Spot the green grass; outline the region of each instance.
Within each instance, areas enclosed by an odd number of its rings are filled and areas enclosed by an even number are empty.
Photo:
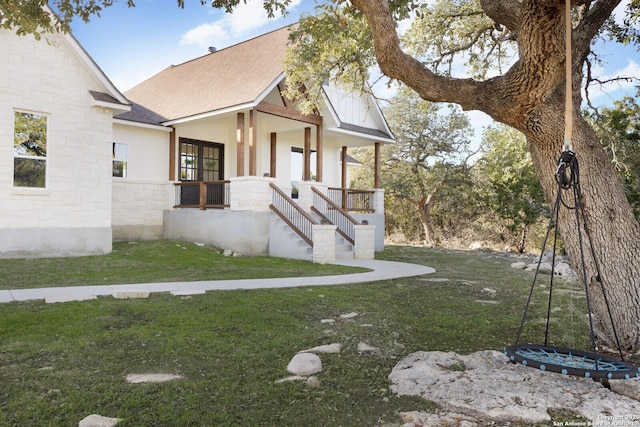
[[[72,426],[91,413],[124,419],[118,426],[350,426],[401,425],[397,412],[413,410],[435,411],[435,404],[415,397],[398,397],[389,390],[388,374],[399,360],[413,351],[453,351],[463,354],[489,349],[500,350],[514,340],[532,276],[510,268],[511,258],[493,253],[448,251],[389,246],[379,258],[430,265],[438,271],[433,275],[352,285],[245,291],[217,291],[191,297],[175,297],[158,293],[145,300],[117,300],[106,296],[91,301],[49,304],[40,301],[0,304],[0,426]],[[342,343],[341,353],[322,355],[323,367],[318,388],[299,382],[276,384],[276,380],[289,376],[285,369],[292,356],[300,350],[329,343]],[[159,384],[128,384],[125,380],[127,373],[170,373],[183,375],[185,379]],[[525,330],[525,340],[544,332],[540,320],[544,289],[535,292],[531,325]],[[552,335],[568,329],[578,337],[587,334],[583,323],[568,324],[567,312],[558,312],[562,319],[552,325]],[[381,350],[377,354],[358,353],[357,343],[364,342]],[[298,274],[310,275],[314,266],[305,263]],[[340,320],[340,314],[358,312],[353,320]],[[553,419],[560,420],[567,415],[556,411]],[[335,323],[321,323],[328,318],[337,319]],[[461,370],[466,367],[453,365],[450,369]]]
[[[72,258],[20,259],[0,259],[0,290],[61,286],[99,285],[183,281],[221,280],[328,275],[361,272],[363,269],[342,266],[314,264],[310,262],[262,256],[234,257],[223,256],[222,250],[209,246],[199,246],[191,243],[166,240],[142,242],[114,242],[112,254]]]

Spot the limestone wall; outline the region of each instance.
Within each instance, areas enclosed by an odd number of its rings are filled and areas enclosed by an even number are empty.
[[[0,107],[0,235],[0,257],[21,256],[62,256],[109,252],[111,248],[111,182],[112,110],[100,107],[91,107],[92,99],[89,90],[106,91],[103,85],[64,38],[54,34],[48,34],[38,42],[31,36],[17,36],[10,30],[0,30]],[[44,188],[14,187],[14,124],[16,112],[36,113],[47,117],[46,184]]]

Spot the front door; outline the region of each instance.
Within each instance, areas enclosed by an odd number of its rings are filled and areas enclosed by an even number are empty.
[[[207,203],[216,205],[225,203],[224,198],[224,183],[214,183],[212,182],[224,180],[224,145],[222,144],[204,141],[185,138],[180,138],[180,177],[181,181],[202,181],[212,183],[207,185]],[[181,205],[193,205],[199,203],[200,193],[200,185],[188,186],[182,186],[181,199]]]

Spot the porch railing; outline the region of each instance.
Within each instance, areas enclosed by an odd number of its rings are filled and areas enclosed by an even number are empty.
[[[341,235],[349,242],[353,245],[355,241],[355,230],[354,226],[360,223],[352,217],[344,210],[322,193],[315,187],[312,187],[313,195],[313,204],[311,208],[316,214],[332,223],[336,226],[336,231]]]
[[[346,211],[369,213],[375,212],[373,205],[373,196],[375,192],[372,190],[360,190],[344,188],[334,188],[330,187],[327,191],[327,197],[334,203]]]
[[[273,183],[269,183],[273,190],[272,201],[269,208],[275,213],[308,244],[313,248],[312,231],[312,226],[319,224],[284,192]]]
[[[230,181],[226,180],[219,181],[186,181],[175,183],[175,208],[198,208],[202,210],[209,208],[225,208],[229,207],[230,193]]]

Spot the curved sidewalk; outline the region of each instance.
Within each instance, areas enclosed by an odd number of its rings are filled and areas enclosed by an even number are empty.
[[[124,298],[146,293],[161,292],[169,292],[175,295],[186,295],[203,293],[207,291],[218,290],[259,289],[331,285],[369,282],[430,274],[436,271],[432,268],[420,265],[399,262],[375,260],[348,260],[335,263],[342,265],[367,268],[372,271],[367,272],[341,275],[260,279],[249,279],[210,281],[149,283],[133,284],[41,288],[8,290],[0,290],[0,303],[42,299],[48,302],[57,302],[87,300],[107,295],[119,296]]]

